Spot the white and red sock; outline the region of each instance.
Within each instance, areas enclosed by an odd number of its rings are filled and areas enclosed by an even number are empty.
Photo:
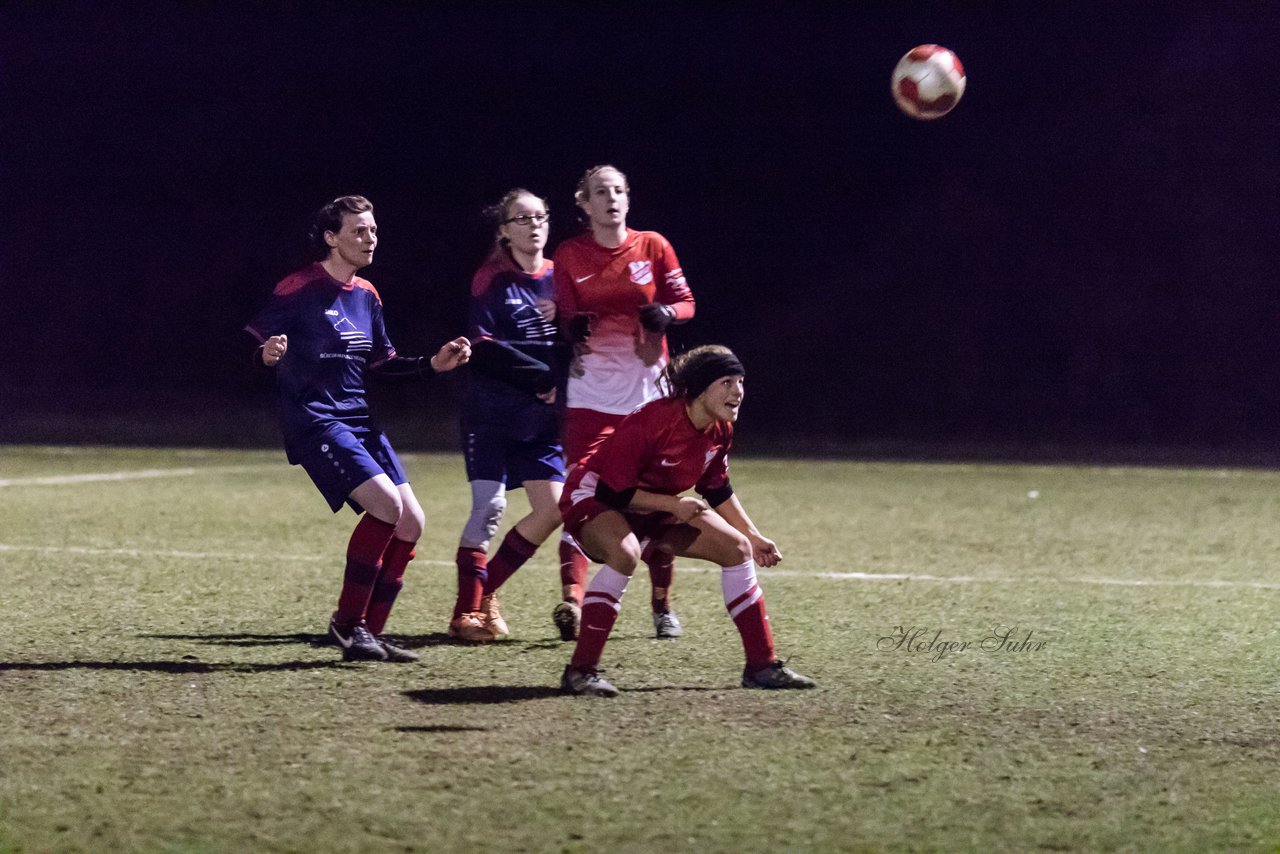
[[[621,599],[631,578],[604,564],[595,575],[585,593],[578,640],[570,664],[577,668],[592,669],[598,665],[606,642],[620,610]]]
[[[724,602],[741,636],[748,667],[754,670],[764,667],[776,659],[772,635],[763,595],[757,581],[754,562],[749,560],[741,564],[722,568],[721,583]]]

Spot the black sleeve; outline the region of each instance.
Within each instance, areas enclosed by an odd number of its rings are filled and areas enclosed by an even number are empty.
[[[489,338],[481,338],[472,343],[472,354],[469,363],[475,371],[504,382],[520,390],[537,394],[546,392],[556,387],[558,378],[556,372],[551,365],[509,344]]]
[[[436,373],[430,364],[430,357],[425,356],[413,357],[396,356],[369,368],[369,372],[380,379],[413,379],[429,377]]]
[[[734,494],[731,484],[727,482],[720,487],[704,491],[698,490],[700,494],[708,504],[713,509],[719,506],[729,499]]]
[[[628,507],[636,491],[635,487],[620,491],[613,490],[602,480],[598,480],[595,496],[600,502],[616,510],[623,511]]]

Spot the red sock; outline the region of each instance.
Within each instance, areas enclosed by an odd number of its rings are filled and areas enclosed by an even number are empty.
[[[343,586],[333,620],[341,629],[349,629],[364,620],[366,611],[379,571],[381,557],[392,537],[395,526],[365,513],[357,524],[349,541]]]
[[[761,669],[776,659],[771,629],[763,597],[738,613],[733,619],[741,637],[748,667],[753,670]]]
[[[762,592],[757,582],[754,563],[750,560],[742,564],[722,568],[721,585],[726,607],[740,634],[748,668],[759,669],[766,666],[776,658],[771,630]]]
[[[575,544],[562,538],[559,545],[561,587],[568,588],[568,596],[577,604],[581,605],[583,600],[583,593],[590,566],[588,559]]]
[[[376,636],[383,632],[392,607],[403,586],[403,578],[408,564],[415,556],[415,544],[393,537],[382,555],[382,566],[367,607],[365,618],[368,630]]]
[[[486,573],[487,556],[484,550],[460,546],[456,553],[458,591],[452,618],[456,619],[465,613],[472,613],[479,610]]]
[[[538,546],[530,542],[513,527],[507,534],[493,559],[489,562],[483,588],[485,596],[497,590],[534,554]]]
[[[672,584],[674,573],[674,556],[664,551],[655,549],[651,554],[646,556],[652,587],[656,590],[660,589],[668,591]],[[659,600],[656,595],[653,599],[654,611],[666,611],[670,593],[665,591]]]
[[[606,642],[619,612],[621,599],[630,578],[622,574],[605,564],[598,571],[585,595],[578,640],[570,664],[576,668],[593,669],[598,665]]]

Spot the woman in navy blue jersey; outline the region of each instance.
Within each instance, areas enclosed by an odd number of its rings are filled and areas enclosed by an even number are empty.
[[[470,342],[462,336],[447,343],[432,357],[398,357],[385,331],[382,302],[373,285],[355,273],[372,262],[378,239],[372,204],[362,196],[342,196],[316,212],[308,238],[315,262],[279,282],[267,307],[245,327],[260,343],[255,358],[275,371],[279,393],[279,413],[288,461],[304,468],[335,513],[346,503],[362,514],[348,545],[343,587],[327,633],[348,660],[413,661],[419,656],[380,637],[424,526],[424,514],[392,446],[372,418],[365,395],[365,374],[373,372],[390,376],[423,376],[451,370],[470,360]]]
[[[561,524],[558,506],[565,475],[555,394],[567,367],[567,350],[558,339],[552,278],[553,264],[543,256],[550,224],[546,201],[524,189],[512,189],[490,211],[497,223],[496,246],[472,280],[469,333],[475,350],[467,373],[461,427],[467,474],[472,494],[472,507],[457,550],[458,594],[448,631],[451,637],[465,642],[485,642],[506,637],[509,629],[499,610],[496,591]],[[491,560],[487,558],[488,545],[497,531],[506,506],[506,491],[524,487],[531,510],[509,531]]]

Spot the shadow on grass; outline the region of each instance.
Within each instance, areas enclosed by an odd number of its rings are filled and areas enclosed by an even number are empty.
[[[140,672],[187,673],[262,673],[311,670],[343,666],[342,661],[295,661],[272,663],[214,663],[194,661],[114,661],[110,662],[94,661],[63,661],[59,662],[0,662],[0,671],[53,671],[83,669],[88,670],[108,670]]]
[[[327,635],[306,633],[274,634],[232,633],[227,634],[207,633],[203,634],[146,634],[139,637],[166,640],[180,640],[195,641],[215,645],[241,647],[272,646],[291,644],[301,644],[316,648],[332,647]],[[445,633],[435,633],[419,635],[399,635],[390,632],[385,637],[408,649],[440,645],[458,645]]]
[[[236,633],[232,634],[144,634],[139,637],[166,640],[186,640],[226,646],[246,647],[294,644],[303,644],[313,647],[324,647],[329,645],[326,635],[304,633],[282,634],[263,634]]]
[[[491,685],[436,689],[420,689],[403,692],[405,696],[419,702],[432,705],[477,704],[496,704],[527,701],[561,696],[558,688],[553,686],[517,686]]]

